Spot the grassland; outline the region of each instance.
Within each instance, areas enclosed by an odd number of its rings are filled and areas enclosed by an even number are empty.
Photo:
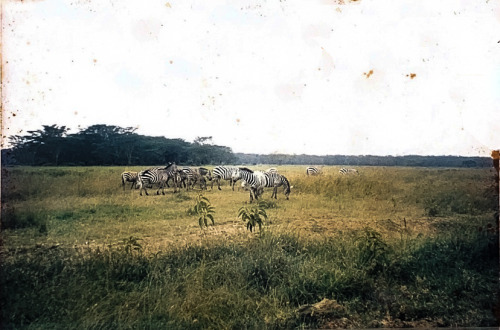
[[[360,167],[360,175],[340,176],[337,167],[325,167],[320,177],[306,177],[304,167],[278,166],[293,186],[289,201],[280,192],[277,200],[269,200],[270,192],[264,194],[267,223],[261,231],[250,233],[238,217],[239,207],[248,206],[248,192],[231,190],[228,186],[202,192],[215,208],[215,225],[200,229],[196,216],[189,212],[201,191],[173,193],[170,189],[166,195],[139,196],[138,190],[121,187],[120,174],[123,170],[140,170],[136,168],[101,167],[7,168],[2,173],[2,230],[1,311],[3,327],[52,328],[255,328],[461,326],[498,326],[498,223],[495,217],[498,201],[490,169],[457,169]],[[326,298],[328,304],[313,305]]]

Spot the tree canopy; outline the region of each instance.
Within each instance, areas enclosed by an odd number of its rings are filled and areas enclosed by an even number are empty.
[[[154,137],[137,134],[135,128],[98,124],[87,127],[74,134],[68,134],[67,126],[45,125],[40,130],[28,131],[27,135],[17,135],[10,137],[11,149],[3,151],[3,164],[40,165],[138,165],[163,164],[169,162],[173,162],[191,165],[212,164],[224,164],[233,163],[237,160],[230,148],[211,144],[211,137],[200,137],[193,143],[187,142],[181,139],[168,139],[164,137]]]
[[[26,135],[15,135],[10,137],[11,149],[2,149],[2,165],[81,165],[85,166],[102,165],[143,165],[164,164],[171,162],[187,165],[255,164],[296,165],[335,165],[358,166],[396,166],[457,167],[488,167],[492,165],[491,159],[486,157],[430,156],[411,155],[407,156],[378,156],[366,155],[360,156],[330,155],[318,156],[314,155],[262,154],[254,154],[234,153],[229,147],[214,145],[211,136],[197,138],[191,143],[179,138],[173,139],[136,134],[136,128],[99,124],[95,124],[70,135],[67,126],[43,125],[40,130],[28,131]]]

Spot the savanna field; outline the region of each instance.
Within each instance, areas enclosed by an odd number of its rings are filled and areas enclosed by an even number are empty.
[[[359,174],[339,175],[339,166],[323,167],[321,176],[307,177],[304,166],[275,166],[293,185],[288,201],[279,187],[277,200],[270,200],[271,190],[267,188],[260,203],[249,203],[249,192],[236,188],[234,192],[225,181],[221,190],[215,189],[173,192],[171,187],[162,196],[149,189],[150,196],[139,196],[139,191],[121,184],[120,173],[125,170],[140,171],[143,167],[9,167],[2,169],[2,242],[0,275],[2,328],[163,329],[252,329],[418,327],[499,326],[499,298],[498,196],[493,168],[468,168],[357,167]],[[201,201],[209,201],[213,211],[205,226],[194,207]],[[250,232],[241,215],[242,206],[244,214],[261,214],[262,227],[255,225]],[[271,166],[249,166],[257,171]]]

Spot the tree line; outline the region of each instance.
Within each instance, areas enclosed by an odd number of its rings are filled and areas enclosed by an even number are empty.
[[[68,134],[69,129],[65,126],[49,125],[43,125],[42,129],[30,131],[25,135],[16,135],[9,138],[12,148],[2,151],[2,164],[7,165],[50,165],[54,166],[63,165],[77,165],[81,166],[104,165],[140,165],[163,164],[170,162],[193,165],[210,164],[228,164],[236,162],[236,157],[230,148],[211,144],[211,137],[199,137],[192,143],[179,139],[169,139],[162,137],[145,136],[136,133],[136,128],[128,127],[124,128],[119,126],[98,124],[90,126],[73,134]]]
[[[329,165],[362,166],[399,166],[424,167],[492,167],[492,160],[488,157],[474,157],[452,156],[421,156],[417,155],[397,156],[387,156],[365,155],[358,156],[342,155],[327,155],[321,156],[300,154],[302,155],[274,154],[269,155],[236,153],[236,156],[241,164],[270,164],[283,165],[287,164],[296,165]]]
[[[142,165],[165,164],[169,162],[188,165],[200,165],[243,164],[254,165],[261,164],[290,165],[335,165],[358,166],[413,166],[436,167],[492,167],[492,160],[488,157],[430,156],[375,156],[369,155],[357,156],[333,155],[317,156],[313,155],[265,154],[254,154],[234,153],[229,147],[213,145],[211,137],[198,137],[192,143],[181,139],[170,139],[163,137],[144,136],[136,133],[136,128],[97,124],[71,134],[66,126],[50,125],[43,125],[40,130],[28,131],[26,135],[16,135],[9,137],[11,148],[2,150],[2,165],[63,166],[128,165]]]

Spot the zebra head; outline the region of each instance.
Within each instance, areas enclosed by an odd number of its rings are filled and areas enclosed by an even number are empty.
[[[291,192],[291,188],[294,186],[291,186],[288,180],[285,176],[281,176],[284,183],[284,193],[286,197],[287,201],[289,198],[289,196]]]
[[[173,162],[168,162],[166,166],[162,169],[165,170],[177,171],[177,167],[175,163]]]
[[[236,181],[242,178],[242,174],[241,169],[238,169],[234,170],[231,174],[231,180]]]
[[[242,189],[246,191],[250,190],[249,184],[244,180],[242,180],[241,185],[241,187],[244,188]]]
[[[210,181],[212,180],[212,176],[211,171],[203,167],[199,167],[199,172],[201,176]]]

